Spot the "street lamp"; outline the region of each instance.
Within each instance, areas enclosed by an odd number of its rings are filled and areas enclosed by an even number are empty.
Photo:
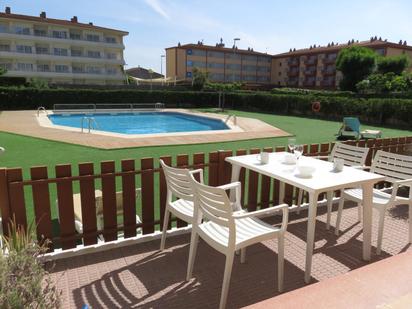
[[[240,38],[235,38],[233,39],[234,43],[233,45],[233,49],[234,61],[236,58],[235,59],[236,52],[236,41],[240,41]],[[235,80],[235,73],[233,69],[233,81],[232,81],[234,84]]]
[[[163,58],[165,58],[165,55],[162,55],[160,56],[161,60],[160,58],[161,62],[161,69],[160,72],[162,76],[163,74],[163,67],[162,62],[163,64]],[[162,78],[165,80],[165,77]]]

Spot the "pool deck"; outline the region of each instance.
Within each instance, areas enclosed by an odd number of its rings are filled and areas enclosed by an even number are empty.
[[[251,118],[237,117],[236,125],[230,124],[231,130],[208,131],[189,133],[173,133],[150,135],[134,136],[130,137],[124,135],[104,132],[85,133],[81,133],[79,129],[63,129],[56,126],[44,125],[45,115],[37,116],[37,111],[30,110],[28,111],[3,111],[0,115],[0,131],[23,135],[50,140],[104,149],[110,149],[151,146],[190,144],[220,142],[264,138],[268,138],[290,136],[290,134],[284,131],[259,120]],[[223,115],[178,109],[169,109],[166,111],[171,111],[182,112],[194,115],[201,115],[215,118],[226,119],[227,115]],[[43,125],[39,125],[41,121]]]

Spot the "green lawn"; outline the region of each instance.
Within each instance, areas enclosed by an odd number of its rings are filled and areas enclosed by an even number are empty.
[[[68,163],[73,164],[73,173],[77,175],[77,163],[82,162],[92,162],[96,164],[95,171],[99,171],[99,162],[105,160],[115,160],[119,169],[120,159],[151,157],[157,158],[164,155],[191,154],[198,152],[209,152],[219,150],[231,150],[270,147],[278,146],[287,144],[287,138],[271,138],[229,142],[189,145],[146,147],[112,150],[104,150],[57,142],[0,132],[0,146],[6,147],[6,152],[0,158],[1,166],[12,167],[22,167],[24,171],[24,177],[28,178],[29,170],[31,166],[45,165],[49,167],[49,177],[54,175],[54,168],[55,164]],[[340,126],[339,122],[328,121],[296,117],[235,111],[228,112],[240,116],[257,118],[295,135],[298,142],[304,144],[328,142],[335,140],[335,136]],[[392,137],[412,135],[412,131],[408,131],[367,126],[369,128],[382,130],[384,137]],[[30,220],[33,216],[33,209],[31,199],[31,190],[26,190],[27,213]],[[55,189],[51,187],[51,202],[56,199]],[[155,194],[155,205],[158,205],[158,194]],[[56,218],[56,212],[54,207],[51,214]],[[74,190],[78,193],[78,184],[74,185]],[[156,207],[156,218],[159,218],[158,208]],[[141,210],[139,204],[137,209],[139,214]],[[157,176],[155,182],[155,189],[158,182]],[[138,166],[141,162],[136,162]],[[120,190],[120,182],[118,184]]]
[[[26,173],[29,167],[39,165],[45,165],[52,167],[60,163],[69,163],[76,164],[80,162],[93,162],[97,163],[104,160],[114,160],[119,161],[126,158],[158,157],[163,155],[190,154],[198,152],[208,152],[222,149],[231,150],[258,147],[271,147],[287,144],[287,138],[271,138],[229,142],[189,145],[146,147],[111,150],[104,150],[33,138],[0,132],[0,146],[6,147],[6,153],[0,157],[2,167],[23,167]],[[240,116],[257,118],[297,136],[297,142],[305,144],[328,142],[335,140],[335,134],[341,126],[339,122],[303,118],[297,117],[235,111],[228,112]],[[412,135],[412,131],[400,130],[367,126],[369,128],[376,128],[382,130],[384,137],[391,137]]]

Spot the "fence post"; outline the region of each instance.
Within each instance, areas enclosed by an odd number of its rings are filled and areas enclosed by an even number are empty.
[[[9,200],[9,196],[7,180],[7,170],[6,168],[2,168],[1,170],[0,168],[0,215],[2,219],[2,227],[4,235],[8,236],[8,225],[10,221],[12,216],[10,206]]]
[[[149,234],[154,232],[154,174],[153,167],[154,162],[153,158],[142,158],[141,161],[141,172],[142,207],[142,214],[143,230],[143,234]]]
[[[218,185],[222,185],[230,182],[231,180],[231,164],[227,163],[225,160],[226,157],[232,156],[232,151],[230,150],[219,150],[218,155],[219,153],[218,160]]]

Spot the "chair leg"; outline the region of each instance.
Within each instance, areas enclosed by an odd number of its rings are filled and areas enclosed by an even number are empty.
[[[344,199],[341,193],[341,197],[340,197],[338,209],[336,222],[335,229],[335,235],[338,236],[339,234],[340,225],[341,221],[342,214],[344,203]]]
[[[245,247],[240,250],[241,254],[241,262],[242,264],[245,263],[246,259],[246,247]]]
[[[193,268],[196,255],[199,237],[196,231],[192,228],[191,238],[190,245],[189,256],[187,272],[186,280],[189,281],[192,276]]]
[[[162,251],[164,250],[165,246],[166,234],[169,222],[170,214],[168,207],[167,205],[166,207],[164,217],[163,227],[161,240],[160,249]]]
[[[333,196],[333,191],[329,191],[328,193],[327,191],[327,216],[326,229],[329,230],[330,228],[331,214],[332,210]]]
[[[283,233],[279,235],[278,240],[278,291],[281,292],[283,291],[284,271],[284,233]]]
[[[361,203],[357,203],[358,215],[358,222],[361,222],[362,220],[362,207]]]
[[[225,268],[223,282],[221,296],[219,308],[224,309],[226,306],[227,299],[231,275],[233,264],[234,254],[233,250],[226,255],[226,257]]]
[[[379,210],[379,222],[378,231],[377,250],[376,252],[378,256],[379,255],[381,254],[382,242],[384,226],[385,212],[385,208],[383,208]]]
[[[303,201],[303,191],[302,189],[298,189],[298,193],[297,208],[297,214],[300,214],[302,199]]]

